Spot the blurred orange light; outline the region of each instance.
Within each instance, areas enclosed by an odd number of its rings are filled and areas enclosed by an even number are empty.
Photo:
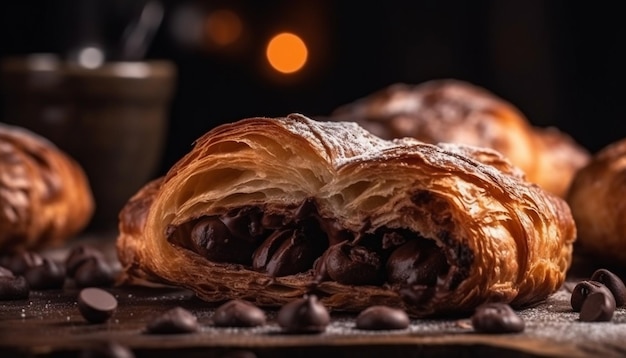
[[[269,42],[266,49],[266,56],[271,66],[276,70],[282,73],[293,73],[301,69],[307,61],[308,55],[308,50],[303,40],[295,34],[283,32],[274,36]]]
[[[242,33],[243,27],[240,17],[233,11],[226,9],[219,9],[211,12],[206,19],[205,28],[206,33],[210,41],[220,46],[226,46],[232,44],[239,39]]]

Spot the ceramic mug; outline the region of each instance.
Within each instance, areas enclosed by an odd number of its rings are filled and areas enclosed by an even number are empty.
[[[108,62],[92,70],[63,62],[54,56],[41,54],[5,59],[2,64],[2,85],[4,114],[2,121],[27,128],[47,138],[79,162],[85,170],[91,185],[96,205],[96,210],[88,229],[98,230],[116,228],[119,211],[132,195],[144,184],[155,177],[164,153],[169,116],[169,106],[175,89],[176,69],[173,63],[166,61]]]

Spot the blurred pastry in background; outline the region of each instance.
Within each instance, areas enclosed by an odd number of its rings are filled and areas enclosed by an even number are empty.
[[[587,165],[578,171],[567,194],[566,199],[570,207],[577,227],[578,237],[577,245],[580,251],[600,259],[604,262],[626,266],[626,137],[609,145],[595,153]]]
[[[544,128],[533,126],[521,111],[511,103],[483,88],[464,81],[452,79],[438,79],[415,85],[398,83],[339,107],[330,114],[331,119],[339,121],[355,121],[373,133],[385,139],[412,137],[428,143],[449,142],[491,148],[498,151],[525,172],[528,180],[561,197],[565,194],[575,172],[589,161],[590,153],[565,133],[554,127]]]
[[[22,249],[37,249],[59,245],[80,232],[88,223],[93,213],[94,203],[88,180],[79,164],[45,138],[24,128],[0,123],[0,254]]]

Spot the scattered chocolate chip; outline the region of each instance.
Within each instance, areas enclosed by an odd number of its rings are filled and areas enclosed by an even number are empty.
[[[485,333],[515,333],[523,331],[525,327],[525,323],[522,318],[518,316],[508,304],[504,303],[486,303],[476,308],[475,312],[471,318],[472,325],[475,331]]]
[[[231,300],[218,307],[215,311],[212,317],[213,324],[216,326],[225,327],[252,327],[261,326],[266,323],[266,317],[265,312],[253,304],[249,302],[241,300]]]
[[[78,308],[83,317],[90,323],[102,323],[108,320],[113,314],[117,308],[117,301],[113,295],[102,289],[94,287],[85,288],[80,291],[78,297]]]
[[[17,300],[24,299],[28,298],[30,289],[27,280],[22,276],[18,276],[16,277],[0,277],[0,300]]]
[[[48,258],[43,258],[43,263],[40,265],[28,268],[24,274],[24,276],[28,283],[31,290],[38,290],[59,289],[63,287],[65,280],[65,273],[61,266],[54,261]]]
[[[592,275],[590,280],[599,282],[603,284],[610,290],[614,297],[617,308],[626,305],[626,286],[622,280],[618,276],[612,272],[606,269],[597,269]]]
[[[396,330],[408,328],[410,321],[408,315],[404,310],[387,306],[377,305],[376,306],[372,306],[360,312],[356,319],[356,328],[364,330]]]
[[[73,279],[76,286],[80,288],[87,287],[110,287],[115,281],[115,276],[113,271],[109,264],[102,259],[95,257],[90,257],[83,261],[76,270]]]
[[[588,295],[584,301],[581,308],[579,317],[580,321],[591,322],[609,321],[612,319],[616,306],[615,300],[612,294],[601,291],[597,291]]]
[[[612,296],[611,291],[603,284],[599,282],[595,281],[590,281],[586,280],[578,283],[574,288],[571,295],[570,301],[572,308],[575,312],[579,312],[581,309],[584,302],[588,296],[592,293],[600,291]]]
[[[96,345],[96,346],[83,349],[79,352],[79,358],[134,358],[135,356],[133,352],[127,347],[115,342],[107,342]]]
[[[42,256],[35,252],[31,251],[21,251],[11,255],[6,258],[6,261],[3,266],[10,270],[15,276],[23,275],[28,268],[40,265],[44,262]]]
[[[104,260],[103,254],[98,250],[90,246],[86,245],[80,245],[73,248],[69,253],[65,261],[65,265],[66,273],[68,277],[74,277],[76,272],[81,265],[87,260],[91,258],[95,258]]]
[[[325,306],[320,303],[315,295],[309,295],[302,298],[296,299],[284,305],[279,311],[277,315],[277,322],[282,329],[286,332],[293,333],[323,333],[330,322],[330,315]]]
[[[15,277],[12,271],[2,266],[0,266],[0,278],[13,278]]]
[[[175,307],[154,318],[146,326],[146,333],[153,334],[178,334],[195,332],[199,330],[199,325],[196,316],[189,311],[181,307]]]

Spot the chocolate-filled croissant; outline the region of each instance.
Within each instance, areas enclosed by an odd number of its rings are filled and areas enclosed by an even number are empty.
[[[520,307],[544,299],[560,287],[570,264],[575,227],[566,202],[525,181],[521,172],[494,150],[449,144],[433,145],[410,139],[388,141],[376,137],[354,123],[314,121],[296,113],[284,118],[253,118],[219,126],[198,139],[192,150],[170,169],[165,176],[150,183],[133,196],[121,212],[117,250],[128,282],[156,282],[191,288],[201,299],[216,302],[239,297],[262,306],[279,306],[307,293],[315,293],[329,309],[356,311],[378,304],[404,307],[413,317],[470,311],[485,301],[502,301]]]
[[[82,168],[74,159],[43,137],[25,128],[0,123],[0,253],[23,249],[40,249],[44,247],[58,245],[70,239],[87,225],[93,214],[94,204],[91,189],[87,178]]]
[[[626,137],[609,144],[594,154],[590,162],[577,173],[573,180],[566,199],[569,204],[576,223],[578,235],[577,246],[577,252],[588,254],[608,265],[626,267],[626,206],[624,205],[626,196]]]

